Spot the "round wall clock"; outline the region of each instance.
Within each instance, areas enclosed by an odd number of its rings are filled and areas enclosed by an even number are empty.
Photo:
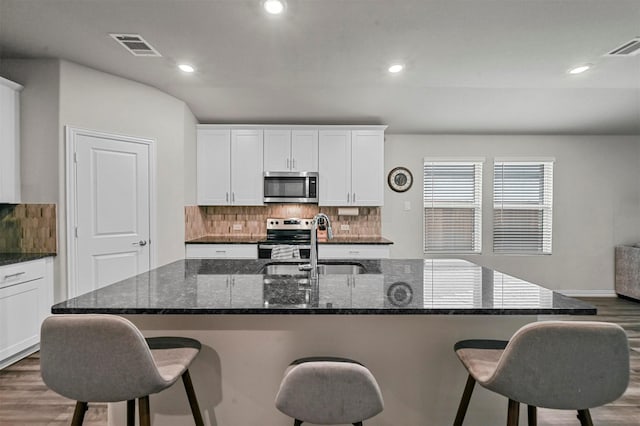
[[[403,167],[396,167],[389,172],[388,177],[388,184],[391,189],[397,192],[404,192],[411,188],[413,181],[413,177],[411,173],[407,168]]]

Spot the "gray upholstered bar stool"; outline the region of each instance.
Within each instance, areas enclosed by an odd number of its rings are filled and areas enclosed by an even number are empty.
[[[41,370],[43,379],[49,388],[66,397],[77,401],[71,425],[82,425],[89,402],[110,402],[127,401],[127,426],[133,426],[135,421],[135,399],[138,399],[140,426],[150,426],[149,395],[166,389],[182,377],[196,425],[203,426],[203,422],[188,371],[189,366],[199,352],[202,345],[197,340],[178,337],[162,337],[145,339],[138,329],[128,320],[114,315],[57,315],[46,318],[41,329]]]
[[[326,357],[309,357],[293,361],[285,372],[276,400],[276,407],[282,412],[295,419],[294,426],[300,426],[304,422],[329,425],[348,424],[362,426],[363,421],[376,415],[383,410],[383,401],[380,389],[372,373],[360,363],[346,358]]]
[[[624,330],[616,324],[597,322],[548,321],[529,324],[518,330],[509,342],[493,340],[467,340],[458,342],[455,346],[455,352],[468,371],[469,375],[453,426],[461,426],[476,382],[486,388],[509,398],[507,421],[507,426],[518,425],[519,403],[527,404],[529,425],[534,426],[537,420],[536,407],[578,411],[578,418],[582,426],[592,426],[589,409],[609,403],[622,395],[627,387],[629,379],[629,345]]]

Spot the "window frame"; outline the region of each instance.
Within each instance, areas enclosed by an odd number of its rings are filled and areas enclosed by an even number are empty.
[[[484,158],[431,157],[425,157],[423,160],[423,193],[422,220],[423,228],[422,232],[423,242],[423,256],[446,255],[454,254],[469,255],[478,255],[482,254],[482,239],[483,223],[482,219],[483,211],[482,201],[483,197],[483,186]],[[427,250],[427,208],[440,209],[446,208],[455,209],[453,208],[470,209],[473,213],[473,220],[474,222],[472,238],[472,243],[474,247],[470,250],[458,250],[454,248],[438,250]],[[435,203],[431,199],[431,206],[426,205],[430,202],[426,199],[427,185],[427,175],[426,170],[428,165],[457,166],[473,166],[474,170],[473,189],[474,199],[472,203],[462,201],[440,202]]]
[[[493,163],[492,184],[492,250],[494,254],[501,255],[553,255],[553,194],[555,158],[495,158]],[[542,250],[510,249],[496,249],[496,233],[497,229],[496,222],[496,215],[498,211],[505,211],[508,210],[512,211],[516,210],[542,212],[542,227],[540,231],[541,238],[540,245]],[[542,178],[542,182],[540,186],[541,198],[541,202],[536,204],[532,203],[504,203],[504,194],[501,194],[501,203],[497,203],[497,184],[496,180],[497,174],[497,166],[503,165],[543,166]],[[502,188],[504,188],[504,179]]]

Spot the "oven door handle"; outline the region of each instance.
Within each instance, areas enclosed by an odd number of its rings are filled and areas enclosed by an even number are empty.
[[[259,245],[258,248],[261,249],[271,249],[275,246],[280,245],[278,244],[270,244],[266,245]],[[310,249],[311,247],[310,245],[306,245],[288,244],[282,244],[285,245],[294,245],[298,247],[298,249]]]

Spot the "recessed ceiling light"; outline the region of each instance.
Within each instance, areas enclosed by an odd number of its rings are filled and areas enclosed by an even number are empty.
[[[568,71],[569,74],[579,74],[584,72],[590,69],[592,65],[588,64],[584,64],[586,65],[583,65],[576,67],[573,68]]]
[[[196,69],[192,66],[188,64],[179,64],[178,66],[181,71],[188,73],[193,73],[195,70]]]
[[[397,73],[401,72],[404,68],[404,65],[400,64],[392,64],[388,69],[389,72],[392,73]]]
[[[284,1],[282,0],[264,0],[263,4],[264,9],[270,14],[277,15],[283,13],[285,6]]]

